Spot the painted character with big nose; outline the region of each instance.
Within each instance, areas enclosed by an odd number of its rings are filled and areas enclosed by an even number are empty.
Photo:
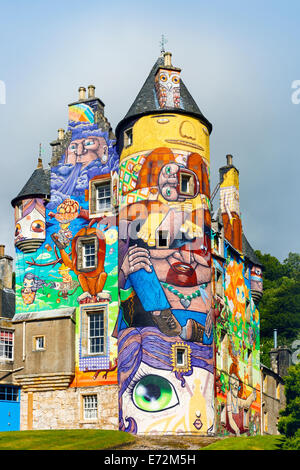
[[[123,303],[123,316],[125,313],[125,322],[119,324],[119,329],[128,326],[156,326],[167,336],[179,335],[185,340],[211,344],[212,340],[211,254],[210,245],[208,212],[199,200],[195,203],[200,189],[203,189],[203,181],[199,180],[197,173],[172,161],[161,167],[157,176],[158,188],[157,206],[151,205],[149,212],[145,211],[141,214],[141,203],[138,207],[136,218],[129,208],[127,220],[120,216],[120,233],[128,232],[120,241],[120,287],[124,290]],[[127,317],[131,311],[131,318]],[[155,168],[156,175],[159,170]]]
[[[70,144],[67,150],[65,163],[74,165],[77,163],[81,163],[83,169],[90,163],[98,158],[102,161],[100,162],[104,164],[108,161],[108,147],[104,137],[92,136],[88,136],[90,137],[73,140]]]

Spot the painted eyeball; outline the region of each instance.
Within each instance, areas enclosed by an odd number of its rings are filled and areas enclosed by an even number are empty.
[[[171,171],[171,167],[169,166],[167,166],[165,170],[166,174],[169,175],[170,175]]]
[[[17,237],[21,232],[21,227],[19,223],[17,223],[15,229],[15,237]]]
[[[45,223],[41,220],[35,220],[31,225],[31,231],[35,232],[36,233],[40,233],[44,231],[45,229]]]
[[[166,82],[168,79],[167,75],[166,74],[162,74],[160,75],[160,79],[162,82]]]
[[[175,84],[179,84],[179,77],[177,76],[173,76],[172,78],[172,82]]]
[[[94,140],[89,140],[88,138],[86,141],[85,139],[84,146],[86,147],[94,145],[95,141],[94,143]]]
[[[77,149],[77,145],[75,142],[74,144],[70,144],[70,147],[69,145],[68,149],[70,152],[75,152]]]
[[[176,406],[179,402],[176,392],[172,384],[166,378],[155,375],[147,375],[138,381],[133,390],[133,401],[136,407],[147,412],[156,412],[168,409]]]

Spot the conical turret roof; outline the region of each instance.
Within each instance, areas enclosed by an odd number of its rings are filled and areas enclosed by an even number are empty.
[[[40,197],[42,198],[49,197],[50,193],[50,170],[42,168],[37,168],[33,173],[27,182],[19,193],[11,202],[13,208],[20,200],[28,198]]]
[[[159,67],[164,67],[164,59],[161,55],[155,63],[150,72],[144,84],[127,113],[117,126],[116,131],[117,136],[120,129],[127,122],[146,114],[159,113],[163,113],[167,111],[172,111],[178,113],[188,114],[196,117],[206,126],[211,134],[212,129],[212,125],[206,118],[201,111],[182,80],[180,80],[180,106],[175,108],[160,108],[155,95],[155,76]]]

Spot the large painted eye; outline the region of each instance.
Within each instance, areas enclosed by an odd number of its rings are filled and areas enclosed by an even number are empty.
[[[45,229],[45,223],[41,220],[35,220],[31,225],[31,231],[38,233],[40,233],[44,231]]]
[[[179,402],[176,392],[172,384],[166,378],[155,375],[147,375],[137,382],[133,390],[133,401],[136,407],[147,412],[156,412],[168,409],[177,405]]]
[[[174,76],[172,77],[172,81],[174,84],[178,84],[179,82],[179,77],[178,76]]]
[[[160,79],[162,82],[166,82],[168,78],[167,75],[163,74],[160,75]]]

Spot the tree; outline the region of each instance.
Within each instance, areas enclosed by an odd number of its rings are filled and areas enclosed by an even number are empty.
[[[290,253],[287,259],[282,263],[276,258],[268,254],[263,254],[259,251],[255,251],[257,256],[264,267],[263,277],[264,279],[264,294],[260,303],[261,323],[261,335],[263,339],[272,337],[274,328],[278,329],[279,337],[287,343],[291,343],[299,335],[300,323],[300,255],[296,253]]]
[[[285,435],[287,439],[292,439],[292,446],[287,443],[287,448],[295,448],[295,445],[300,447],[300,364],[289,367],[288,374],[285,378],[285,386],[286,408],[280,411],[281,416],[278,423],[278,429],[280,433]]]

